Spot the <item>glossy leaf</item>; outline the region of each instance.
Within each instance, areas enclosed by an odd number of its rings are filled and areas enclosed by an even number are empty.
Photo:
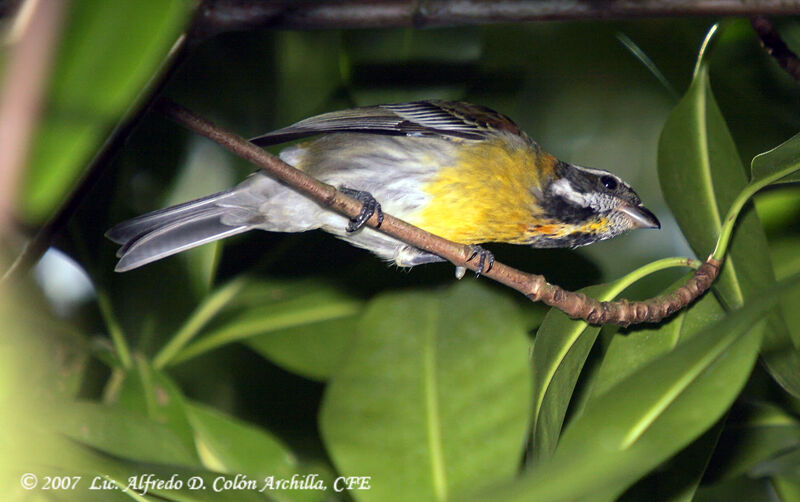
[[[797,289],[800,281],[796,276],[790,280],[784,281],[721,320],[681,343],[673,350],[645,365],[588,405],[581,416],[574,420],[564,432],[555,455],[549,461],[538,466],[492,500],[607,500],[616,497],[631,484],[696,438],[719,419],[739,393],[750,373],[757,356],[762,330],[755,328],[784,293]]]
[[[713,251],[720,230],[723,217],[739,193],[747,184],[743,166],[728,128],[711,91],[707,65],[701,64],[687,93],[671,113],[664,126],[658,147],[658,171],[663,194],[691,247],[699,257],[704,257]],[[727,309],[735,308],[775,281],[766,238],[751,203],[742,211],[720,275],[713,287]],[[800,353],[795,349],[784,320],[777,311],[770,320],[764,341],[763,358],[772,376],[788,391],[800,397]]]
[[[768,177],[781,176],[776,182],[784,183],[795,181],[800,181],[800,141],[800,134],[797,134],[785,142],[775,148],[754,157],[751,163],[751,182],[758,182]]]
[[[22,213],[30,222],[41,222],[56,208],[105,139],[110,130],[147,86],[183,29],[191,14],[195,3],[185,0],[125,0],[112,2],[80,0],[72,2],[50,80],[51,84],[46,107],[34,139],[20,203]]]
[[[447,500],[485,485],[511,479],[518,469],[525,443],[530,400],[530,373],[527,337],[514,302],[476,283],[464,281],[449,289],[432,293],[413,292],[381,296],[371,302],[361,321],[357,337],[345,362],[335,373],[325,394],[320,420],[323,439],[341,475],[371,475],[371,490],[349,492],[356,500]]]
[[[722,318],[724,311],[715,297],[710,294],[706,294],[694,304],[659,325],[642,327],[628,332],[615,334],[606,350],[599,370],[592,382],[589,402],[598,397],[619,382],[647,363],[670,351],[682,341],[692,336],[710,324]],[[684,283],[688,275],[676,283],[665,290],[669,292]]]
[[[587,357],[600,331],[600,326],[590,325],[585,322],[572,319],[558,309],[550,309],[536,335],[532,351],[533,382],[532,441],[532,458],[537,462],[552,456],[557,444],[566,412],[572,398],[574,388]],[[588,296],[608,300],[609,292],[615,289],[613,284],[588,287],[580,291]]]

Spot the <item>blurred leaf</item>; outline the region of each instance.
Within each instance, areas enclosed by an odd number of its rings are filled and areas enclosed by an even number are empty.
[[[267,432],[258,428],[203,405],[193,403],[187,405],[188,416],[194,430],[196,446],[204,466],[208,469],[232,475],[242,474],[254,479],[262,480],[269,476],[281,479],[288,479],[295,475],[304,475],[297,460],[287,447]],[[286,490],[272,493],[276,500],[321,500],[325,493],[313,490]]]
[[[674,454],[705,431],[724,413],[738,394],[749,376],[757,355],[762,331],[754,328],[776,303],[781,295],[798,288],[800,279],[797,275],[760,295],[738,310],[679,344],[676,348],[645,365],[588,405],[581,416],[575,419],[565,431],[554,456],[515,482],[508,485],[501,496],[493,496],[492,500],[607,500],[616,497],[631,484]]]
[[[344,365],[336,371],[325,395],[320,420],[323,439],[341,475],[371,475],[371,490],[350,492],[358,500],[443,500],[512,477],[517,470],[523,450],[530,402],[528,344],[519,313],[511,301],[477,283],[464,281],[446,290],[428,293],[415,292],[382,296],[372,301],[364,314],[358,334]]]
[[[231,188],[236,182],[233,171],[230,155],[217,145],[194,135],[189,143],[188,156],[173,183],[172,189],[163,205],[167,207]],[[219,240],[213,245],[199,247],[180,254],[187,262],[187,268],[197,295],[207,294],[213,284],[216,270]]]
[[[272,122],[282,127],[313,115],[327,111],[325,104],[333,95],[335,90],[341,86],[342,78],[339,58],[331,56],[341,52],[341,34],[337,30],[311,32],[283,31],[277,36],[275,51],[277,62],[274,74],[278,80],[277,93],[281,97],[280,106],[275,109],[276,116]]]
[[[694,252],[702,258],[713,251],[725,213],[747,183],[743,166],[728,128],[711,91],[707,65],[701,64],[687,93],[671,113],[664,126],[658,148],[658,172],[664,196]],[[774,281],[767,242],[753,207],[751,203],[742,212],[720,275],[713,287],[726,309],[735,308]],[[784,320],[777,311],[771,318],[765,333],[762,355],[770,374],[789,392],[800,398],[800,355],[794,346]]]
[[[129,373],[125,375],[120,387],[109,401],[123,409],[145,414],[151,420],[157,423],[163,424],[170,428],[189,450],[194,451],[194,440],[191,428],[186,413],[184,398],[180,391],[170,379],[162,372],[151,367],[149,363],[140,357],[135,357],[135,366]]]
[[[624,333],[615,334],[606,350],[597,376],[593,379],[589,402],[601,396],[605,392],[647,363],[670,351],[682,341],[692,336],[710,324],[723,318],[724,311],[715,297],[707,293],[697,302],[668,319],[667,321],[654,326],[647,326]],[[683,284],[690,276],[688,275],[665,290],[665,292],[671,291]]]
[[[140,413],[125,409],[88,402],[76,402],[59,410],[56,426],[58,431],[79,442],[110,454],[137,461],[192,466],[200,466],[193,449],[189,449],[168,427],[151,419]]]
[[[726,425],[720,443],[720,447],[715,454],[713,467],[714,479],[721,480],[734,478],[745,474],[753,476],[761,475],[767,468],[759,465],[784,453],[800,447],[800,422],[794,417],[776,406],[764,403],[738,408]]]
[[[361,310],[360,307],[350,314],[316,322],[310,321],[298,326],[279,329],[272,332],[253,337],[246,342],[248,346],[275,364],[289,371],[314,380],[325,380],[336,370],[351,348]]]
[[[800,134],[797,134],[782,144],[768,151],[758,155],[753,158],[751,164],[751,183],[759,181],[771,176],[783,176],[775,182],[782,183],[796,181],[800,181],[800,174],[797,173],[800,168]]]
[[[772,485],[778,499],[783,502],[795,502],[800,501],[800,475],[798,475],[795,463],[795,468],[792,473],[772,478]]]
[[[337,287],[318,280],[262,280],[247,277],[245,284],[230,301],[221,308],[216,316],[201,333],[199,339],[179,353],[174,361],[178,362],[231,342],[246,342],[259,353],[289,370],[311,378],[324,379],[338,364],[349,345],[352,337],[352,326],[363,307],[363,302]]]
[[[701,486],[698,491],[694,499],[695,502],[726,502],[737,501],[760,502],[776,502],[774,490],[769,481],[765,479],[754,479],[743,476],[741,477],[707,486]]]
[[[195,4],[187,0],[125,0],[110,2],[91,0],[77,0],[72,3],[51,79],[47,105],[34,141],[31,158],[20,201],[22,214],[29,222],[40,223],[55,209],[80,175],[86,164],[105,139],[109,131],[132,105],[157,70],[183,29]]]

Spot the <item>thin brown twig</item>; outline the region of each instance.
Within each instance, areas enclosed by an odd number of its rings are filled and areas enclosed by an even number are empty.
[[[570,1],[558,0],[288,0],[206,0],[201,4],[197,30],[207,36],[223,32],[261,28],[286,29],[331,29],[348,28],[425,27],[526,22],[550,20],[598,20],[642,18],[647,17],[789,15],[796,15],[800,8],[800,0],[720,0],[701,2],[694,0],[617,0],[613,1],[581,0]]]
[[[548,283],[543,276],[523,272],[498,262],[484,275],[521,292],[533,301],[539,301],[561,310],[571,317],[583,319],[594,324],[612,323],[624,326],[644,322],[658,322],[691,303],[708,289],[719,273],[720,263],[710,256],[686,283],[671,293],[644,301],[631,302],[626,299],[604,303],[580,293],[570,292]],[[238,156],[256,165],[270,175],[326,207],[352,218],[361,212],[362,203],[317,180],[242,138],[217,126],[169,100],[163,99],[156,103],[156,108],[188,129],[217,143]],[[444,239],[385,213],[384,219],[378,230],[403,242],[445,258],[457,266],[476,270],[478,263],[470,258],[473,253],[471,247]],[[378,228],[378,217],[376,213],[366,222],[371,228]]]
[[[756,16],[751,19],[751,24],[759,39],[762,46],[769,55],[772,56],[779,65],[796,80],[800,81],[800,58],[789,48],[775,28],[772,22],[766,16]]]
[[[65,11],[65,2],[58,0],[42,0],[37,2],[31,1],[22,4],[18,10],[11,33],[18,32],[16,39],[12,41],[0,91],[0,235],[6,232],[16,200],[36,123],[41,111],[47,82]]]

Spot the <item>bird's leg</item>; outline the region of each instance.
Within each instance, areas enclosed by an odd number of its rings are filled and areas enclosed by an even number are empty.
[[[491,252],[479,246],[470,245],[471,254],[467,260],[467,262],[471,261],[477,257],[478,259],[478,266],[476,271],[476,277],[479,277],[483,272],[488,272],[492,269],[495,259]],[[488,263],[488,267],[484,268],[487,261]],[[458,266],[456,273],[458,277]],[[463,276],[463,271],[461,275]]]
[[[346,229],[350,233],[354,232],[363,227],[373,214],[377,212],[378,218],[378,222],[375,228],[379,228],[382,223],[384,218],[380,203],[368,192],[348,188],[340,186],[339,191],[363,203],[362,208],[358,216],[351,218]]]

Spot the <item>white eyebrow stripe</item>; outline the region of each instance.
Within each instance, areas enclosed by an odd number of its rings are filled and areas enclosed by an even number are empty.
[[[560,196],[574,203],[583,207],[588,207],[588,202],[584,194],[577,192],[567,178],[562,178],[552,183],[550,188],[553,194]]]
[[[598,176],[610,176],[614,178],[619,181],[623,181],[619,177],[605,170],[591,168],[577,165],[572,166],[576,168],[589,173],[594,174]]]

